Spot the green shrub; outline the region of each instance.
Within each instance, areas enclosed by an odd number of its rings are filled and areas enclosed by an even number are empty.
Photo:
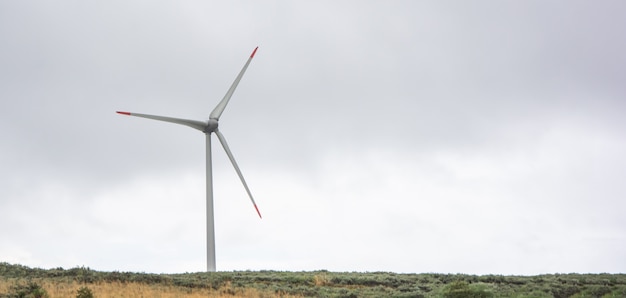
[[[31,281],[26,284],[19,283],[12,286],[7,294],[0,297],[9,298],[47,298],[49,297],[46,291],[38,284]]]
[[[590,296],[588,297],[601,297],[612,292],[611,288],[609,286],[601,285],[592,285],[582,292],[585,294]]]
[[[622,297],[626,297],[626,286],[618,286],[617,289],[614,290],[610,293],[605,294],[602,298],[613,298]]]
[[[580,292],[580,288],[577,286],[564,284],[560,285],[556,284],[558,285],[553,285],[551,289],[551,292],[554,298],[568,298]]]
[[[77,293],[76,298],[94,298],[93,292],[88,288],[84,286],[77,290]]]
[[[466,281],[454,281],[448,285],[443,289],[442,296],[445,298],[488,298],[493,296],[493,294],[487,290],[485,286],[482,285],[472,286]]]

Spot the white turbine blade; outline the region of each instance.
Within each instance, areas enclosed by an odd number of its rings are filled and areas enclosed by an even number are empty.
[[[204,131],[208,124],[201,121],[176,118],[161,116],[152,115],[135,113],[127,112],[117,111],[118,114],[140,117],[145,118],[162,121],[179,124],[188,126],[199,130]]]
[[[220,120],[219,119],[225,108],[233,94],[252,59],[257,51],[258,47],[256,47],[252,53],[242,69],[223,98],[210,114],[210,119]]]
[[[258,214],[261,219],[262,217],[256,204],[251,193],[237,164],[230,150],[224,137],[219,130],[215,130],[215,132],[219,140],[227,154],[239,177],[243,185]]]

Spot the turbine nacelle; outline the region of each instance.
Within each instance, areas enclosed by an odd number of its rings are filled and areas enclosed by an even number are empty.
[[[216,119],[209,119],[207,123],[207,125],[205,129],[204,128],[204,133],[208,133],[208,134],[212,133],[216,131],[218,127],[218,120]]]

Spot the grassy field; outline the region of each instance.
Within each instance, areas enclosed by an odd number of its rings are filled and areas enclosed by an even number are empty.
[[[137,282],[102,282],[87,284],[81,283],[74,281],[63,281],[48,279],[5,279],[0,281],[0,298],[4,295],[11,297],[18,297],[23,295],[16,294],[14,290],[16,285],[26,286],[33,283],[41,287],[49,297],[88,297],[77,295],[82,288],[87,288],[93,297],[111,298],[124,297],[145,297],[166,298],[189,297],[193,298],[198,297],[214,297],[218,298],[225,297],[302,297],[293,295],[281,294],[268,291],[262,291],[252,288],[243,288],[235,289],[228,285],[223,286],[218,289],[202,288],[189,288],[170,285],[152,284],[148,284]],[[35,297],[38,295],[30,295]]]
[[[207,273],[156,274],[121,272],[101,272],[82,267],[67,269],[43,269],[0,263],[0,297],[37,297],[37,295],[25,296],[27,292],[48,294],[41,297],[77,297],[88,298],[90,293],[95,297],[442,297],[446,298],[467,297],[572,297],[576,298],[589,297],[626,297],[626,274],[557,274],[530,276],[473,275],[425,273],[421,274],[400,274],[384,272],[362,273],[340,273],[324,271],[303,272],[251,271]]]

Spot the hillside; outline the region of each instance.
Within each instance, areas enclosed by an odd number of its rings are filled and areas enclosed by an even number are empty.
[[[531,276],[472,275],[427,273],[417,274],[402,274],[383,272],[361,273],[343,273],[323,271],[304,272],[249,271],[206,273],[158,274],[119,272],[102,272],[83,267],[67,269],[42,269],[4,263],[0,263],[0,297],[19,297],[16,292],[41,288],[51,297],[76,297],[79,289],[91,293],[96,297],[287,297],[558,297],[626,297],[626,274],[555,274]]]

